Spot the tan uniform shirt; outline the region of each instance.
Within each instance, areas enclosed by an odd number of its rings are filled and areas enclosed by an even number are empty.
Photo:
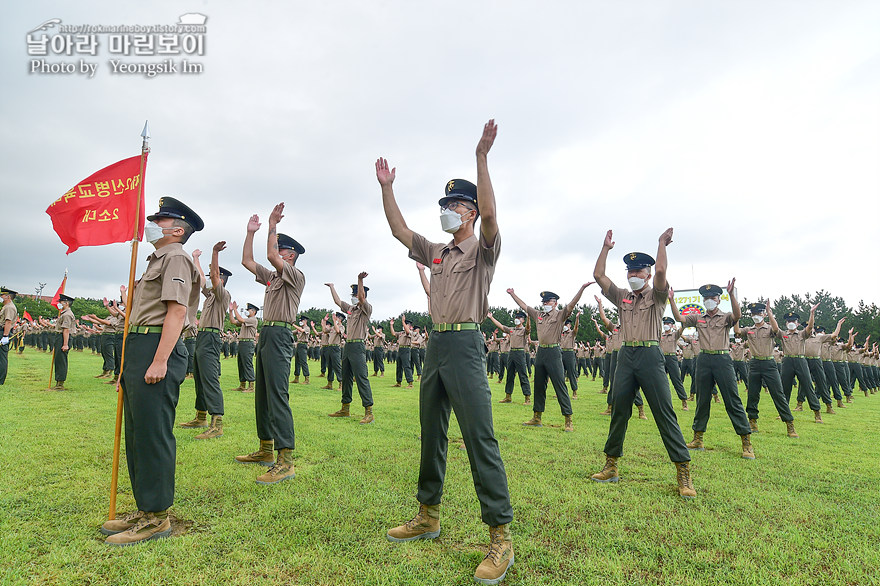
[[[642,292],[638,294],[622,289],[611,283],[607,290],[602,292],[618,309],[623,342],[658,341],[662,330],[662,319],[665,307],[668,300],[668,289],[658,290],[648,287]]]
[[[490,352],[496,352],[498,351],[498,347],[499,345],[497,339],[491,338],[492,339],[487,339],[487,351]]]
[[[612,352],[619,351],[622,341],[622,332],[618,329],[614,329],[611,334],[610,339],[610,349]]]
[[[256,316],[252,317],[242,316],[241,327],[240,331],[238,335],[238,340],[250,339],[252,340],[256,338],[258,321]]]
[[[524,326],[509,328],[508,336],[509,344],[509,348],[514,349],[525,349],[529,340],[529,334]]]
[[[345,332],[345,326],[339,323],[339,332],[336,331],[335,327],[331,327],[329,333],[328,344],[333,345],[341,345],[343,340],[343,335]]]
[[[509,335],[504,337],[500,341],[500,353],[509,353],[511,345],[511,340]]]
[[[213,328],[222,330],[224,326],[228,307],[231,299],[231,295],[220,282],[214,288],[202,287],[201,291],[205,298],[204,303],[199,321],[199,328]]]
[[[659,341],[661,350],[664,354],[675,354],[677,349],[677,342],[681,335],[681,330],[673,328],[666,332],[662,332],[661,337]]]
[[[411,346],[412,339],[410,334],[404,329],[397,333],[397,338],[398,346],[402,348],[403,347],[407,347]]]
[[[730,347],[730,354],[732,359],[736,361],[743,361],[745,358],[745,345],[742,343],[733,343]]]
[[[684,316],[682,324],[683,328],[695,327],[699,333],[700,350],[713,351],[729,351],[729,329],[737,322],[732,313],[717,312],[713,315],[707,314],[703,315],[695,314]]]
[[[415,331],[412,337],[412,347],[415,348],[420,348],[422,345],[424,339],[420,333],[415,333]]]
[[[359,339],[363,340],[367,338],[369,333],[370,319],[373,309],[366,299],[355,307],[343,301],[341,305],[342,310],[349,315],[348,320],[348,339]]]
[[[773,333],[771,327],[768,323],[764,322],[760,326],[756,325],[741,329],[743,338],[747,343],[750,351],[753,358],[768,358],[773,356],[774,344],[776,337]]]
[[[385,340],[386,338],[384,332],[380,332],[373,335],[373,339],[374,347],[384,347]]]
[[[431,243],[418,233],[413,233],[412,247],[408,256],[430,268],[430,314],[434,323],[482,323],[489,309],[488,294],[500,251],[500,234],[496,234],[493,246],[489,247],[485,242],[482,235],[470,237],[458,245],[453,242],[446,244]]]
[[[565,321],[571,314],[573,310],[563,306],[549,312],[539,311],[532,307],[528,307],[526,311],[530,318],[536,322],[538,343],[542,345],[560,344],[562,336],[562,331]]]
[[[822,348],[828,341],[835,339],[833,335],[827,334],[818,334],[814,336],[811,336],[805,340],[804,351],[806,358],[821,358]]]
[[[779,337],[782,347],[782,351],[785,356],[803,356],[805,352],[805,344],[807,336],[805,330],[801,329],[791,331],[780,329],[780,333]]]
[[[5,328],[5,321],[11,321],[13,325],[18,320],[18,314],[17,309],[14,303],[10,302],[10,303],[3,305],[2,312],[0,312],[0,328]],[[2,335],[2,329],[0,329],[0,335]]]
[[[563,329],[561,340],[561,348],[564,350],[574,350],[575,344],[575,339],[573,327],[566,331]]]
[[[266,285],[263,309],[263,321],[279,321],[291,324],[295,323],[301,297],[305,284],[304,274],[296,267],[285,262],[280,275],[277,271],[272,271],[262,265],[256,264],[256,282]]]
[[[186,307],[198,304],[200,276],[189,254],[184,251],[180,243],[172,243],[156,250],[147,257],[148,264],[144,273],[135,286],[133,304],[131,311],[130,324],[136,326],[162,326],[167,312],[166,302],[170,300]]]

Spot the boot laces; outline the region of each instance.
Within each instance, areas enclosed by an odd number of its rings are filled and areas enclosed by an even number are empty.
[[[690,486],[689,469],[684,466],[678,466],[678,478],[680,483],[685,486]]]
[[[490,545],[489,550],[484,559],[490,558],[496,565],[500,563],[504,548],[503,532],[499,530],[490,530]]]

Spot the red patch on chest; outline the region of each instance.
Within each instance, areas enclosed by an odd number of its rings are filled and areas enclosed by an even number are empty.
[[[700,323],[708,323],[704,320],[697,320],[699,324]]]
[[[633,302],[633,301],[628,299],[622,299],[622,302],[630,304],[634,303]]]
[[[432,264],[439,264],[441,263],[441,259],[439,258],[434,258],[432,262],[434,263]]]

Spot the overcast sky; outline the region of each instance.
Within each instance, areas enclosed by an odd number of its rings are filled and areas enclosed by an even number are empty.
[[[500,128],[488,161],[497,199],[502,248],[489,303],[513,307],[507,287],[531,304],[545,288],[568,300],[590,276],[606,230],[613,229],[616,243],[607,268],[612,279],[625,287],[622,256],[633,249],[655,254],[659,234],[674,225],[668,279],[679,290],[736,277],[741,298],[828,290],[851,304],[876,301],[880,283],[876,250],[880,228],[880,3],[873,1],[574,1],[541,3],[516,1],[374,2],[100,2],[11,3],[0,24],[3,251],[0,255],[0,283],[28,294],[42,281],[51,295],[69,267],[68,294],[93,297],[111,295],[128,279],[128,244],[82,248],[68,256],[44,209],[69,188],[101,167],[139,153],[143,120],[150,119],[152,150],[146,176],[147,213],[155,210],[158,197],[171,194],[195,208],[207,225],[186,246],[205,250],[205,265],[216,240],[229,242],[220,263],[234,272],[228,284],[235,300],[262,304],[263,289],[239,263],[247,219],[255,212],[265,221],[275,202],[288,206],[279,230],[298,239],[308,250],[297,263],[308,278],[300,309],[332,305],[325,282],[333,281],[344,298],[358,271],[367,270],[375,319],[427,307],[415,266],[386,224],[373,162],[382,155],[398,170],[394,190],[409,226],[434,241],[450,240],[440,229],[438,201],[449,178],[476,179],[474,150],[486,119],[495,118]],[[187,11],[207,15],[205,54],[189,58],[204,65],[202,74],[113,75],[105,34],[97,56],[47,56],[47,62],[97,61],[96,76],[31,73],[25,35],[43,22],[56,17],[66,25],[174,24]],[[257,258],[265,264],[266,223],[257,236]],[[131,56],[119,58],[127,64],[162,60]],[[143,244],[137,274],[152,246]]]

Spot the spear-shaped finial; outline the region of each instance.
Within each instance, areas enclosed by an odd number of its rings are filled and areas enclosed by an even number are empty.
[[[146,120],[145,123],[143,130],[141,134],[142,137],[145,141],[149,139],[150,137],[149,129],[148,124],[148,120]]]

